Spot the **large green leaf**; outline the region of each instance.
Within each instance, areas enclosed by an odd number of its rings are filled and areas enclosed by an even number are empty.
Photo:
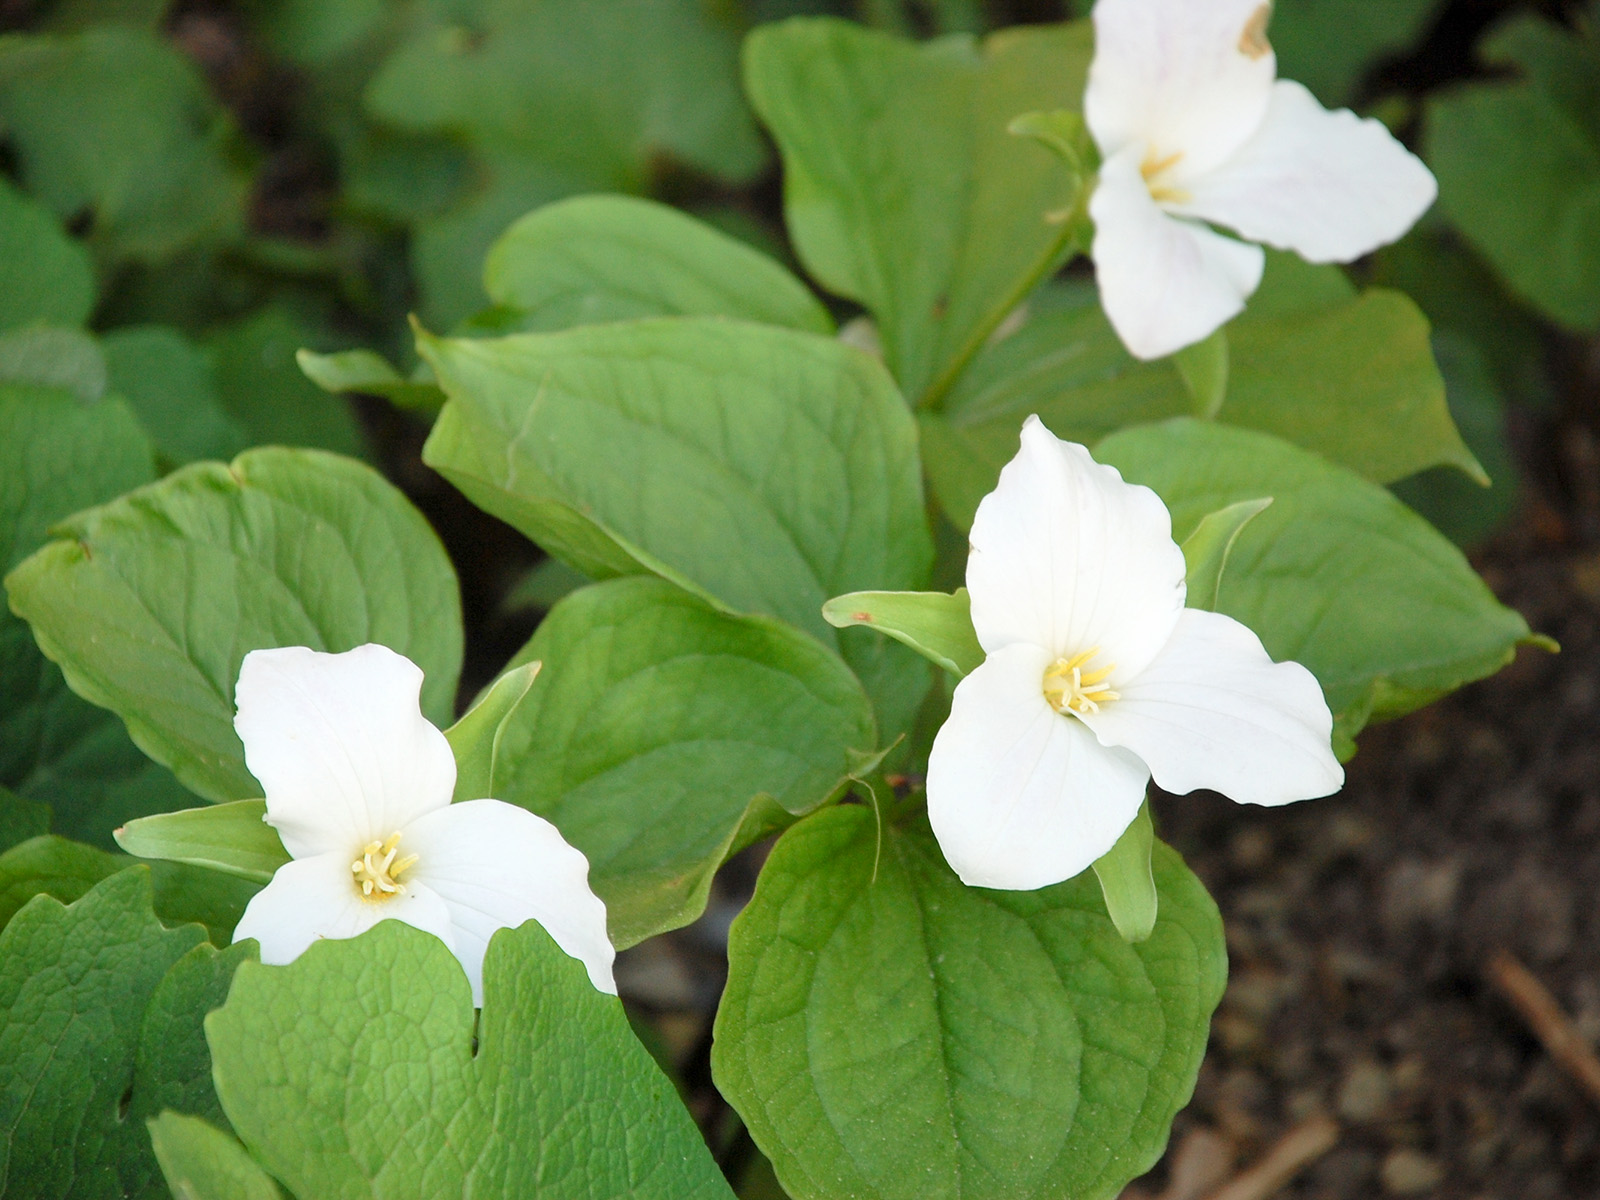
[[[229,146],[237,134],[195,65],[157,34],[142,29],[104,25],[70,36],[16,36],[0,41],[0,116],[15,147],[25,184],[63,219],[90,218],[89,241],[113,259],[158,263],[197,241],[230,236],[241,227],[245,180],[231,161]]]
[[[1155,848],[1160,917],[1149,940],[1130,946],[1111,924],[1093,873],[1038,892],[1000,892],[966,887],[949,871],[922,817],[880,826],[866,807],[843,807],[809,817],[781,838],[730,937],[729,978],[715,1025],[714,1076],[795,1200],[841,1197],[1107,1200],[1155,1161],[1165,1144],[1172,1118],[1191,1093],[1227,971],[1221,921],[1208,895],[1171,849]]]
[[[1427,108],[1426,158],[1439,178],[1441,207],[1469,242],[1495,268],[1512,292],[1569,329],[1588,331],[1600,326],[1600,99],[1584,93],[1600,70],[1600,45],[1523,22],[1506,31],[1498,43],[1499,57],[1516,59],[1530,78],[1463,85],[1432,97]],[[1587,64],[1576,71],[1556,60],[1544,42],[1565,38],[1567,54]]]
[[[20,795],[5,787],[0,785],[0,854],[20,843],[48,833],[52,812],[47,804]]]
[[[1277,55],[1280,76],[1304,83],[1328,106],[1352,103],[1365,75],[1386,58],[1404,52],[1423,34],[1431,17],[1442,7],[1443,0],[1383,0],[1382,4],[1365,0],[1275,0],[1269,33]]]
[[[402,923],[387,920],[353,941],[319,941],[288,967],[242,966],[226,1004],[206,1020],[219,1096],[238,1134],[257,1159],[299,1196],[343,1200],[382,1195],[390,1200],[432,1200],[439,1197],[560,1200],[626,1196],[644,1200],[732,1197],[675,1090],[632,1034],[619,1000],[595,991],[582,965],[566,956],[535,922],[494,934],[485,962],[482,1019],[476,1020],[465,975],[441,940]]]
[[[395,488],[360,463],[318,451],[265,448],[243,454],[230,465],[200,463],[57,527],[58,537],[11,573],[6,582],[13,609],[31,623],[42,650],[62,667],[75,692],[121,716],[138,745],[203,797],[216,801],[258,797],[262,790],[248,773],[233,725],[233,687],[244,655],[254,648],[297,644],[335,652],[377,640],[408,656],[424,670],[423,709],[436,723],[448,723],[463,649],[455,575],[433,531]]]
[[[130,326],[115,330],[101,339],[111,389],[129,401],[164,460],[176,466],[200,459],[227,459],[245,449],[249,443],[244,427],[225,410],[218,395],[211,366],[204,352],[174,329],[160,326]]]
[[[143,1124],[165,1107],[219,1116],[200,1021],[226,994],[233,969],[251,952],[249,944],[220,953],[205,943],[198,925],[166,930],[151,911],[149,870],[139,867],[112,876],[67,907],[48,897],[35,898],[0,933],[0,1192],[28,1196],[160,1198],[165,1193]]]
[[[1243,317],[1228,327],[1229,365],[1226,395],[1215,420],[1277,434],[1384,484],[1433,466],[1451,465],[1479,478],[1483,473],[1453,423],[1424,315],[1407,297],[1383,288],[1357,294],[1335,267],[1311,268],[1274,255],[1263,290]],[[1071,285],[1041,292],[1039,310],[1018,332],[983,351],[950,397],[944,413],[923,417],[929,476],[951,520],[966,528],[979,500],[995,486],[1000,467],[1016,453],[1022,420],[1035,413],[1059,436],[1089,444],[1118,428],[1193,412],[1197,405],[1171,361],[1142,363],[1127,354],[1087,288]]]
[[[424,448],[424,458],[481,507],[516,526],[553,554],[592,577],[655,572],[740,611],[777,615],[843,652],[875,697],[884,735],[892,737],[908,723],[929,682],[911,654],[862,630],[837,637],[820,612],[829,596],[864,589],[908,590],[924,585],[932,558],[914,425],[880,363],[835,340],[795,331],[711,318],[668,318],[494,339],[420,339],[420,348],[450,399]]]
[[[590,883],[606,903],[611,939],[620,947],[692,921],[704,908],[713,873],[731,853],[825,802],[853,770],[852,751],[871,751],[876,739],[871,709],[861,687],[834,655],[775,620],[726,615],[666,581],[636,576],[586,587],[556,605],[516,661],[542,660],[544,669],[500,733],[494,795],[544,815],[590,859]]]
[[[82,246],[65,233],[55,215],[40,203],[25,196],[0,177],[0,330],[39,321],[67,326],[79,325],[87,319],[95,302],[95,283],[89,255]]]
[[[1087,23],[1008,30],[978,45],[964,37],[918,45],[832,19],[798,19],[757,29],[745,43],[745,79],[752,102],[777,141],[784,160],[786,217],[801,261],[825,288],[866,305],[877,319],[887,362],[910,400],[935,400],[1000,321],[1062,257],[1070,227],[1046,218],[1072,201],[1078,182],[1057,155],[1006,130],[1011,119],[1026,111],[1080,108],[1093,39]]]
[[[43,658],[26,623],[0,610],[0,784],[53,806],[55,829],[110,847],[110,830],[129,818],[193,802],[171,774],[141,754],[114,716],[85,702],[68,690],[58,668]],[[155,477],[150,444],[123,402],[109,398],[87,405],[65,391],[0,384],[0,570],[8,570],[45,541],[48,527],[79,509],[104,502]]]
[[[1119,468],[1128,480],[1153,487],[1172,511],[1174,535],[1182,541],[1205,515],[1240,501],[1270,496],[1274,502],[1240,531],[1217,593],[1217,608],[1256,631],[1274,659],[1299,661],[1318,677],[1344,740],[1352,736],[1370,719],[1400,715],[1502,667],[1530,634],[1520,615],[1500,605],[1454,546],[1385,489],[1269,435],[1184,419],[1118,432],[1098,445],[1095,456]]]
[[[503,331],[553,331],[580,325],[657,316],[725,316],[826,334],[833,333],[833,320],[808,289],[783,266],[745,244],[673,208],[647,200],[611,195],[591,195],[558,202],[524,216],[496,242],[484,266],[485,287],[492,301],[502,309]]]

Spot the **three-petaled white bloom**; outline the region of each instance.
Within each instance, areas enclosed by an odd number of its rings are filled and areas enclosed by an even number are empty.
[[[1296,252],[1312,262],[1348,262],[1400,237],[1433,202],[1437,188],[1431,173],[1376,121],[1325,109],[1298,83],[1276,80],[1276,59],[1265,36],[1272,5],[1261,0],[1098,0],[1092,13],[1097,41],[1084,104],[1085,120],[1104,160],[1089,209],[1096,228],[1092,249],[1105,312],[1130,351],[1141,358],[1158,358],[1204,338],[1236,314],[1259,284],[1265,260],[1261,248],[1220,235],[1204,223],[1227,226],[1249,240]]]
[[[336,655],[298,646],[247,653],[237,683],[235,727],[245,747],[246,764],[265,791],[267,816],[292,858],[250,902],[233,937],[258,939],[263,963],[287,964],[319,938],[352,938],[385,919],[397,919],[439,936],[459,959],[470,980],[475,1005],[482,1003],[482,965],[489,938],[498,929],[536,919],[564,951],[583,962],[596,989],[615,994],[604,904],[588,888],[588,860],[540,816],[499,800],[477,799],[451,804],[457,769],[449,742],[419,711],[422,671],[410,660],[381,645],[370,644]]]
[[[1273,664],[1254,632],[1224,614],[1185,608],[1185,559],[1172,538],[1169,512],[1152,490],[1126,483],[1114,468],[1096,463],[1081,445],[1059,441],[1033,416],[1023,427],[1021,449],[976,511],[967,574],[972,623],[987,658],[955,688],[951,714],[934,741],[927,776],[928,814],[944,855],[965,883],[1024,891],[1072,878],[1109,851],[1136,816],[1151,778],[1172,793],[1212,788],[1242,802],[1272,805],[1329,794],[1342,786],[1343,772],[1330,748],[1331,717],[1317,680],[1299,663]]]

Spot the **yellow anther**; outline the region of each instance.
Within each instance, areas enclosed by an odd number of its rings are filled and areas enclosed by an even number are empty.
[[[1046,672],[1043,678],[1043,693],[1053,709],[1064,715],[1071,713],[1081,716],[1098,712],[1101,705],[1120,698],[1118,693],[1102,685],[1117,668],[1113,663],[1086,673],[1083,669],[1100,652],[1098,646],[1068,658],[1058,659]]]
[[[1267,31],[1272,13],[1272,3],[1263,3],[1253,13],[1247,22],[1241,35],[1238,45],[1240,53],[1253,60],[1257,60],[1269,54],[1272,48],[1267,35]]]
[[[404,885],[398,882],[398,876],[417,862],[419,855],[412,854],[396,861],[401,834],[395,831],[385,842],[371,841],[364,847],[361,858],[351,864],[355,882],[359,887],[364,898],[372,900],[383,900],[406,891]]]
[[[1164,182],[1160,179],[1183,159],[1184,153],[1180,150],[1157,160],[1153,148],[1147,154],[1141,166],[1141,174],[1145,181],[1152,197],[1157,203],[1180,204],[1191,200],[1191,195],[1187,191]]]

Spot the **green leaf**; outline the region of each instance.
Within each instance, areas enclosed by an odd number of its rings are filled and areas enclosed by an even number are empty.
[[[1481,480],[1483,472],[1452,422],[1441,375],[1432,353],[1427,320],[1407,297],[1381,288],[1354,295],[1336,268],[1293,267],[1274,257],[1260,294],[1246,314],[1227,328],[1226,397],[1215,415],[1219,422],[1271,432],[1384,484],[1434,465],[1452,465]],[[1128,355],[1086,288],[1070,285],[1041,292],[1037,312],[1017,332],[981,353],[940,414],[922,417],[930,483],[953,522],[968,528],[978,501],[994,487],[1001,466],[1015,454],[1022,420],[1035,412],[1057,436],[1090,444],[1117,429],[1195,412],[1196,404],[1173,359],[1143,364]],[[1220,363],[1211,363],[1206,390],[1213,400]]]
[[[1092,874],[1030,893],[964,887],[946,865],[922,817],[880,829],[871,810],[856,805],[819,812],[783,835],[766,863],[751,903],[734,922],[729,945],[729,979],[715,1023],[713,1075],[792,1196],[993,1200],[1107,1200],[1156,1161],[1173,1118],[1192,1090],[1227,969],[1221,925],[1215,906],[1175,853],[1159,845],[1153,858],[1161,915],[1149,940],[1129,946],[1111,924]]]
[[[841,651],[874,696],[884,737],[893,738],[908,724],[929,684],[910,654],[868,634],[837,636],[819,612],[828,597],[865,588],[914,588],[925,584],[932,557],[914,424],[880,364],[835,340],[789,330],[709,318],[666,318],[488,340],[419,337],[419,346],[450,398],[424,448],[424,458],[481,507],[518,528],[552,554],[592,578],[651,571],[736,610],[778,616]]]
[[[508,722],[527,695],[542,664],[534,660],[506,670],[445,733],[456,760],[457,774],[454,799],[496,798],[497,766],[501,776],[507,775],[508,765],[499,762],[502,738]]]
[[[16,149],[25,185],[63,220],[90,217],[89,244],[110,259],[159,264],[194,243],[232,237],[242,226],[246,181],[231,161],[236,130],[192,61],[153,31],[102,24],[71,36],[16,36],[0,42],[0,119]]]
[[[1386,58],[1403,52],[1417,41],[1442,5],[1442,0],[1385,0],[1377,5],[1367,0],[1275,0],[1269,34],[1277,52],[1279,76],[1306,84],[1327,106],[1352,104],[1365,75]]]
[[[1101,887],[1103,900],[1110,919],[1123,940],[1133,945],[1148,940],[1154,930],[1159,910],[1159,896],[1153,868],[1154,832],[1147,798],[1134,821],[1121,836],[1110,851],[1093,863],[1093,870]]]
[[[348,405],[327,395],[304,376],[296,360],[296,351],[317,339],[314,333],[284,308],[268,307],[249,317],[211,332],[208,343],[217,391],[229,416],[243,428],[250,444],[272,443],[313,447],[359,456],[364,442]]]
[[[1271,497],[1236,502],[1202,517],[1182,545],[1186,563],[1187,606],[1215,612],[1221,582],[1230,553],[1242,529],[1273,502]]]
[[[1206,419],[1214,419],[1221,410],[1228,393],[1229,351],[1226,326],[1222,326],[1201,341],[1179,350],[1173,357],[1173,364],[1195,403],[1195,414]]]
[[[1096,457],[1119,468],[1128,480],[1153,487],[1172,511],[1175,537],[1186,539],[1208,512],[1268,494],[1275,500],[1239,533],[1218,591],[1217,608],[1255,630],[1274,659],[1299,661],[1316,675],[1346,739],[1369,720],[1400,715],[1504,666],[1530,634],[1520,615],[1500,605],[1456,548],[1384,489],[1268,435],[1181,419],[1115,434],[1098,445]]]
[[[51,811],[48,805],[17,794],[4,786],[0,786],[0,854],[22,842],[46,834],[50,828]]]
[[[65,233],[56,217],[43,205],[17,191],[6,180],[0,178],[0,330],[38,322],[72,327],[85,323],[94,307],[96,291],[91,260],[84,247]]]
[[[1541,93],[1558,103],[1581,127],[1600,138],[1600,42],[1593,14],[1575,30],[1530,13],[1514,13],[1492,30],[1479,46],[1479,53],[1488,64],[1513,66]]]
[[[158,1171],[142,1118],[169,1106],[215,1112],[207,1053],[199,1034],[202,1015],[226,994],[232,970],[250,951],[247,945],[220,954],[204,944],[197,925],[165,930],[150,909],[150,871],[142,866],[113,875],[68,907],[46,896],[33,900],[0,933],[0,1187],[8,1194],[161,1197]]]
[[[1431,97],[1427,107],[1426,159],[1439,179],[1441,207],[1472,247],[1488,260],[1513,293],[1568,329],[1589,332],[1600,326],[1600,129],[1583,127],[1561,102],[1528,83],[1503,81],[1462,85]]]
[[[290,860],[275,829],[265,823],[265,801],[243,800],[234,802],[155,815],[131,821],[114,832],[117,843],[128,853],[141,858],[178,861],[208,868],[266,884],[278,868]]]
[[[745,42],[745,87],[783,155],[786,217],[800,260],[827,290],[864,304],[876,318],[887,362],[909,400],[935,403],[998,323],[1064,258],[1072,225],[1046,219],[1072,204],[1080,183],[1055,153],[1006,130],[1019,112],[1080,108],[1092,45],[1088,24],[1010,29],[979,44],[959,37],[918,45],[832,19],[798,19],[758,28]]]
[[[985,653],[972,627],[969,594],[964,586],[952,594],[932,592],[858,592],[830,599],[823,607],[824,618],[837,627],[867,626],[905,644],[957,677],[964,677],[984,661]]]
[[[281,1200],[281,1193],[274,1182],[234,1138],[202,1119],[168,1111],[147,1122],[154,1153],[169,1189],[182,1200]]]
[[[625,1196],[646,1200],[728,1200],[732,1196],[675,1090],[631,1032],[619,1000],[595,991],[582,965],[564,954],[535,922],[493,935],[484,966],[484,1005],[477,1026],[465,974],[440,939],[391,919],[355,939],[319,941],[287,967],[242,966],[226,1004],[206,1020],[218,1091],[233,1126],[252,1154],[297,1195],[308,1197],[382,1196],[395,1200],[466,1196],[539,1197],[548,1200]]]
[[[112,331],[101,340],[110,387],[129,402],[163,458],[174,466],[202,459],[227,459],[246,449],[249,441],[243,427],[222,407],[206,354],[176,330],[160,326],[129,326]]]
[[[128,818],[193,802],[171,774],[142,755],[113,716],[83,701],[68,690],[59,670],[43,658],[26,623],[0,610],[0,783],[34,800],[51,803],[56,830],[110,847],[110,829]],[[108,398],[86,406],[64,391],[0,384],[0,570],[8,570],[45,541],[47,528],[76,510],[105,501],[154,477],[150,444],[124,403]]]
[[[462,652],[459,600],[454,573],[432,529],[395,488],[362,464],[317,451],[265,448],[242,455],[231,464],[193,464],[157,483],[57,526],[58,537],[11,573],[6,582],[13,610],[30,622],[42,650],[63,669],[75,692],[121,716],[138,745],[203,797],[215,801],[257,797],[262,792],[245,767],[242,747],[233,729],[233,689],[244,654],[258,647],[299,645],[335,652],[377,640],[410,657],[425,673],[422,708],[438,724],[450,714]]]
[[[575,326],[658,316],[723,316],[826,334],[833,333],[833,320],[808,289],[783,266],[751,247],[676,209],[651,201],[615,195],[590,195],[557,202],[526,215],[503,234],[490,252],[484,267],[484,285],[492,301],[508,311],[505,331],[553,332]]]
[[[576,592],[554,608],[516,661],[543,660],[543,671],[501,731],[494,795],[546,816],[590,859],[590,884],[606,903],[612,941],[620,947],[692,921],[703,911],[713,873],[730,854],[828,800],[855,771],[852,751],[871,750],[876,740],[871,711],[859,684],[835,657],[811,640],[770,619],[730,616],[662,580],[642,577],[599,583]]]
[[[80,402],[91,403],[101,398],[107,387],[107,368],[103,354],[92,336],[78,329],[47,326],[31,326],[0,333],[0,384],[32,384],[71,392]]]
[[[303,348],[297,351],[296,360],[303,374],[320,388],[332,394],[357,393],[381,396],[398,407],[430,414],[435,413],[444,403],[444,395],[425,368],[408,380],[380,355],[370,350],[360,349],[322,355]]]

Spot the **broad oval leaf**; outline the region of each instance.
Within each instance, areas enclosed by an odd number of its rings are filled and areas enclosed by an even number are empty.
[[[183,1200],[281,1200],[281,1193],[270,1176],[255,1162],[235,1139],[201,1118],[166,1111],[147,1122],[154,1153],[169,1189]]]
[[[1192,1090],[1227,972],[1221,921],[1208,895],[1171,849],[1155,847],[1159,916],[1149,940],[1131,946],[1115,931],[1092,873],[1038,892],[1004,892],[964,887],[946,865],[922,817],[880,829],[871,810],[853,805],[817,813],[783,835],[763,870],[754,899],[732,926],[728,983],[716,1021],[712,1071],[792,1197],[803,1200],[846,1195],[881,1200],[1109,1199],[1159,1157],[1174,1116]]]
[[[1213,416],[1218,422],[1274,433],[1382,484],[1430,467],[1449,464],[1484,482],[1483,472],[1453,423],[1424,315],[1408,297],[1382,288],[1356,294],[1336,267],[1308,267],[1273,255],[1262,291],[1227,333],[1226,394]],[[1044,289],[1031,305],[1036,311],[1019,331],[985,349],[951,395],[943,413],[923,416],[930,481],[942,505],[959,527],[968,527],[978,502],[996,483],[1000,467],[1015,454],[1022,420],[1035,413],[1059,436],[1089,444],[1120,428],[1196,412],[1196,403],[1174,360],[1141,363],[1127,354],[1087,288],[1071,284]]]
[[[1021,112],[1080,108],[1093,39],[1088,23],[1006,30],[979,45],[960,37],[919,45],[838,20],[796,19],[759,28],[745,41],[745,81],[752,103],[778,143],[784,161],[785,210],[791,236],[804,266],[831,292],[863,303],[877,319],[887,361],[911,401],[936,400],[991,331],[1064,256],[1071,233],[1069,225],[1047,219],[1073,200],[1079,181],[1061,159],[1043,146],[1008,132],[1009,122]]]
[[[891,738],[908,724],[929,683],[911,654],[864,631],[838,636],[820,613],[828,597],[865,588],[910,589],[924,585],[932,560],[915,425],[881,365],[855,349],[813,334],[711,318],[667,318],[493,339],[420,339],[419,346],[450,399],[424,448],[424,459],[476,502],[591,578],[654,572],[734,610],[778,616],[842,652],[875,697],[884,734]]]
[[[545,815],[590,859],[590,884],[606,903],[611,937],[620,948],[692,921],[703,911],[713,873],[730,854],[828,800],[854,770],[851,752],[872,749],[876,741],[872,712],[859,684],[835,655],[772,619],[730,616],[664,581],[639,576],[585,587],[556,605],[517,660],[542,659],[542,673],[500,732],[494,796]]]
[[[242,966],[226,1003],[205,1021],[218,1093],[231,1123],[252,1154],[299,1197],[382,1196],[397,1200],[468,1196],[585,1200],[599,1196],[628,1196],[643,1200],[733,1200],[729,1189],[672,1085],[632,1033],[620,1001],[594,990],[581,963],[567,957],[534,921],[493,935],[484,964],[484,1006],[476,1020],[466,977],[445,944],[432,935],[390,919],[355,939],[319,941],[288,967]]]
[[[64,232],[55,216],[47,208],[0,179],[0,330],[39,322],[76,326],[87,320],[94,306],[96,293],[92,264],[87,250]]]
[[[1097,445],[1096,457],[1119,468],[1127,479],[1153,487],[1172,511],[1174,536],[1185,539],[1206,515],[1237,502],[1271,495],[1274,502],[1239,531],[1218,589],[1217,608],[1255,630],[1274,659],[1299,661],[1316,675],[1336,716],[1344,754],[1354,750],[1348,741],[1369,719],[1400,715],[1502,667],[1531,635],[1521,616],[1499,604],[1456,547],[1383,488],[1269,435],[1185,419],[1114,434]]]
[[[653,201],[617,195],[587,195],[544,206],[514,223],[492,248],[484,266],[485,289],[516,331],[553,331],[582,325],[658,316],[723,316],[826,334],[833,333],[833,319],[802,282],[780,264],[751,247],[678,210]]]
[[[111,876],[68,906],[44,895],[33,900],[0,933],[0,1191],[8,1195],[142,1195],[160,1179],[144,1121],[169,1106],[220,1119],[200,1020],[226,996],[234,968],[252,953],[253,942],[219,952],[205,943],[198,925],[166,930],[151,909],[150,870],[141,866]]]
[[[243,656],[254,648],[294,644],[335,652],[376,640],[408,656],[424,670],[423,709],[436,723],[447,723],[463,650],[456,577],[437,538],[417,511],[377,473],[359,463],[319,451],[266,448],[243,454],[231,464],[199,463],[56,527],[59,536],[6,577],[12,609],[31,623],[42,650],[61,666],[75,692],[121,716],[138,745],[200,795],[214,801],[259,797],[262,789],[247,772],[233,725],[233,690]]]

